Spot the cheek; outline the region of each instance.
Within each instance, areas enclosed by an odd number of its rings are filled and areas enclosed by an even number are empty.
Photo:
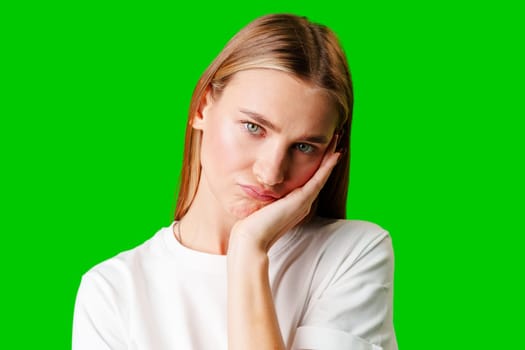
[[[206,160],[208,164],[213,164],[214,171],[222,173],[234,170],[242,165],[243,161],[242,157],[244,148],[240,145],[238,140],[234,137],[232,127],[226,123],[218,123],[211,128],[207,130],[203,138],[202,153],[203,151],[202,157]]]
[[[316,172],[321,162],[322,158],[317,159],[319,160],[312,161],[307,163],[293,164],[291,169],[291,176],[289,184],[289,191],[290,191],[305,184]]]

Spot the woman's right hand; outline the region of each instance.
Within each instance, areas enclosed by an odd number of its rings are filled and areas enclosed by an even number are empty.
[[[240,220],[233,226],[230,237],[230,246],[229,250],[237,245],[241,245],[248,248],[253,248],[261,252],[267,253],[270,248],[282,235],[302,221],[309,213],[312,205],[316,198],[328,179],[341,154],[340,152],[335,152],[338,137],[335,135],[323,158],[319,167],[312,177],[302,186],[293,190],[285,196],[256,211],[245,218]]]

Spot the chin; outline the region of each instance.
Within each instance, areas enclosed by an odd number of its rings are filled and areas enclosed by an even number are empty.
[[[240,220],[250,215],[265,206],[267,204],[259,203],[249,203],[251,204],[246,204],[236,207],[231,208],[229,211],[234,217]]]

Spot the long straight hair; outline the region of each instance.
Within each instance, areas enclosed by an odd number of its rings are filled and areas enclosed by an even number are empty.
[[[311,209],[311,215],[316,215],[333,218],[346,218],[346,201],[349,179],[350,147],[350,137],[353,103],[353,88],[347,61],[341,45],[333,32],[325,26],[311,22],[304,17],[288,14],[272,14],[255,19],[234,36],[205,71],[198,82],[192,96],[186,130],[182,170],[178,197],[174,219],[179,220],[186,214],[196,194],[201,173],[200,154],[202,131],[193,129],[192,123],[207,91],[218,96],[236,72],[251,69],[273,69],[289,73],[306,82],[325,90],[331,96],[337,107],[339,120],[337,131],[341,136],[338,147],[347,151],[335,167]]]

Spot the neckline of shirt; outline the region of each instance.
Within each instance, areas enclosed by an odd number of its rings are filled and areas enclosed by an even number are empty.
[[[191,249],[181,244],[175,237],[173,233],[173,227],[177,221],[173,221],[168,227],[164,227],[161,232],[165,245],[175,258],[183,262],[187,267],[198,270],[211,273],[217,273],[226,274],[226,262],[227,256],[223,255],[207,253]],[[282,253],[292,240],[296,237],[300,230],[300,227],[295,227],[283,235],[270,249],[267,255],[271,258],[276,256]]]

